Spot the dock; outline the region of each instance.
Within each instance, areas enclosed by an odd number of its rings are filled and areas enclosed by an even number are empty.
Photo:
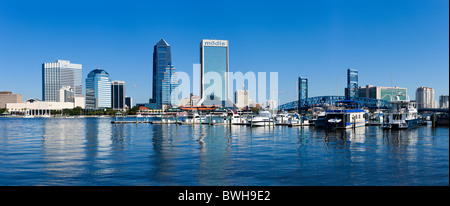
[[[134,124],[141,123],[151,123],[151,121],[111,121],[112,124],[119,124],[132,123],[136,123]]]

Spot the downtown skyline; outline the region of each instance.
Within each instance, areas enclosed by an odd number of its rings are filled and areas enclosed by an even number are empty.
[[[257,5],[249,4],[207,2],[211,9],[198,10],[204,2],[187,3],[172,1],[166,4],[152,2],[123,5],[113,2],[104,7],[96,1],[91,4],[81,1],[72,2],[60,10],[48,0],[43,3],[29,2],[25,5],[15,2],[0,1],[0,57],[2,76],[14,77],[2,80],[0,84],[1,90],[22,94],[24,99],[41,97],[41,64],[59,59],[69,60],[83,65],[82,76],[84,80],[90,71],[99,68],[111,73],[111,79],[120,79],[127,82],[127,96],[132,96],[135,103],[147,103],[152,93],[152,54],[155,43],[162,38],[170,42],[173,64],[180,71],[190,74],[192,79],[192,66],[199,63],[200,49],[198,45],[201,39],[229,39],[229,72],[278,72],[280,104],[286,103],[297,99],[296,86],[298,76],[307,77],[309,82],[309,96],[343,95],[346,84],[346,70],[351,68],[359,71],[359,86],[371,85],[388,87],[392,86],[407,87],[409,99],[415,99],[415,90],[421,86],[435,89],[435,97],[448,93],[448,1],[394,1],[360,2],[356,1],[280,2],[290,6],[273,5],[263,2]],[[163,6],[170,7],[177,15],[165,18],[158,18],[164,12],[154,9]],[[60,18],[41,12],[35,7],[56,11]],[[86,86],[83,81],[83,92]]]

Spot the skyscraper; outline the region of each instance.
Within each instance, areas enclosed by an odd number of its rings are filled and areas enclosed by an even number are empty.
[[[178,96],[179,90],[178,85],[179,87],[179,81],[177,77],[177,74],[173,65],[168,65],[165,72],[164,73],[164,78],[162,81],[162,89],[161,93],[162,97],[162,104],[164,108],[164,109],[170,107],[178,105],[180,101],[179,100],[177,94]]]
[[[236,107],[241,109],[246,107],[249,106],[249,91],[244,89],[246,88],[243,86],[242,90],[236,90],[235,93],[235,103]]]
[[[358,71],[353,69],[348,69],[347,72],[347,87],[345,90],[345,95],[346,99],[352,99],[356,97],[358,97]]]
[[[117,110],[125,110],[125,82],[123,81],[113,81],[111,84],[111,103],[112,109]]]
[[[308,97],[308,79],[305,77],[299,77],[298,80],[298,112],[301,113],[301,109],[304,102]]]
[[[171,54],[170,45],[163,39],[162,39],[154,46],[153,59],[153,71],[152,98],[150,102],[154,104],[155,106],[154,110],[155,109],[161,109],[162,105],[162,81],[164,78],[164,72],[166,72],[166,67],[171,64]]]
[[[434,90],[433,88],[425,87],[419,87],[416,91],[416,100],[418,108],[433,108],[435,107]]]
[[[86,108],[90,109],[107,108],[111,108],[111,81],[109,75],[106,71],[100,69],[96,69],[91,71],[88,75],[86,79]]]
[[[449,95],[440,95],[439,98],[439,108],[444,109],[448,109],[449,107]]]
[[[201,41],[200,49],[201,75],[201,82],[200,87],[201,99],[199,104],[208,105],[215,105],[228,106],[228,77],[227,72],[229,71],[228,62],[228,40],[207,40],[205,39]]]
[[[70,63],[70,61],[62,60],[58,60],[54,63],[42,63],[42,97],[43,101],[57,101],[59,90],[63,87],[68,86],[73,89],[74,95],[82,95],[82,65],[78,64]]]

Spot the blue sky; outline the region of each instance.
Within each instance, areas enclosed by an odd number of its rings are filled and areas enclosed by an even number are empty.
[[[230,40],[229,63],[231,72],[279,72],[279,97],[282,104],[296,99],[296,81],[299,76],[309,77],[309,96],[334,95],[343,95],[346,84],[346,68],[353,68],[359,70],[359,85],[391,86],[393,80],[394,86],[407,87],[409,98],[414,99],[416,87],[425,86],[434,88],[437,101],[440,94],[449,94],[449,2],[445,0],[397,0],[351,1],[347,0],[313,1],[155,1],[24,1],[18,0],[12,1],[0,0],[0,90],[23,94],[23,98],[41,98],[41,63],[62,59],[83,65],[83,84],[88,73],[95,68],[101,68],[110,73],[112,79],[126,81],[127,96],[133,96],[134,102],[145,103],[151,95],[152,54],[154,45],[163,37],[171,46],[173,63],[177,70],[192,74],[192,65],[199,62],[200,39],[219,39]]]

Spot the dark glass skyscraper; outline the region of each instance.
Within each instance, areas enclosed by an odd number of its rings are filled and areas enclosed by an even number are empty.
[[[150,102],[151,103],[157,107],[153,109],[161,109],[162,105],[162,81],[164,78],[164,72],[166,72],[167,65],[171,65],[171,56],[170,45],[163,39],[162,39],[154,46],[153,59],[153,77],[152,98]]]
[[[356,97],[358,97],[358,71],[354,69],[348,69],[347,72],[347,87],[345,91],[345,93],[346,99],[352,99]]]
[[[121,81],[115,81],[111,82],[111,103],[112,109],[117,110],[125,110],[125,82]]]
[[[298,80],[298,111],[301,115],[301,109],[305,100],[308,98],[308,79],[305,77],[299,77]]]

